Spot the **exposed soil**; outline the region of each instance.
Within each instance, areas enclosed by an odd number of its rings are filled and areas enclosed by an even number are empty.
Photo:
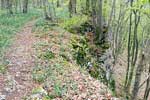
[[[2,75],[0,75],[0,95],[4,95],[2,96],[6,98],[6,100],[20,100],[25,96],[31,92],[31,91],[36,85],[32,80],[31,73],[32,69],[34,66],[34,50],[33,45],[36,41],[35,37],[34,37],[32,32],[32,28],[34,24],[34,21],[31,21],[24,26],[20,32],[16,34],[15,38],[12,45],[7,52],[6,56],[6,60],[9,62],[8,66],[8,70],[6,74]]]

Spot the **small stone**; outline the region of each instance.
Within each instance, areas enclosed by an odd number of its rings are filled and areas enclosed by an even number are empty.
[[[26,88],[22,85],[17,85],[17,89],[20,90],[22,90]]]
[[[0,95],[0,100],[6,100],[6,95]]]
[[[20,72],[17,72],[16,75],[16,77],[19,77],[20,76]]]
[[[39,94],[35,94],[31,95],[31,100],[41,100],[42,96]]]

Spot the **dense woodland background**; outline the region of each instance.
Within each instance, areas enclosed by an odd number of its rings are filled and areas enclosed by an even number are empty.
[[[56,30],[63,33],[67,32],[73,36],[69,36],[69,46],[65,47],[71,50],[70,52],[64,51],[65,53],[60,56],[64,57],[69,63],[70,59],[67,55],[67,52],[72,54],[73,59],[80,68],[84,70],[101,83],[105,84],[111,92],[111,96],[123,100],[149,100],[150,98],[149,94],[150,90],[150,27],[150,0],[0,0],[0,63],[0,71],[4,76],[7,71],[7,67],[6,67],[8,63],[5,57],[7,50],[14,42],[13,38],[21,29],[25,23],[30,22],[34,20],[35,24],[32,31],[36,33],[39,33],[38,36],[46,36],[43,38],[47,39],[46,35],[50,30]],[[44,57],[50,59],[54,57],[54,54],[50,51],[46,52],[45,50],[46,54],[41,57]],[[34,77],[35,75],[33,74],[33,80],[40,82],[44,80],[41,74],[40,74],[38,79]],[[57,96],[61,98],[61,89],[56,86]],[[61,42],[66,40],[58,36],[58,40],[53,36],[55,42]],[[75,100],[86,100],[84,99],[72,99]],[[98,99],[89,99],[92,100],[100,100]],[[36,71],[33,69],[33,73]],[[52,100],[50,99],[50,95],[48,100]],[[46,98],[41,100],[47,100]],[[66,98],[61,100],[67,100]],[[40,44],[43,45],[48,45],[46,44]],[[50,70],[44,69],[48,71]]]

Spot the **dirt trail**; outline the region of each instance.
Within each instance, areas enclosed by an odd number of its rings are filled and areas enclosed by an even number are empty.
[[[3,95],[0,99],[1,100],[2,97],[5,98],[7,100],[21,100],[22,98],[23,97],[30,93],[31,91],[35,86],[35,84],[32,80],[31,74],[32,68],[33,68],[35,63],[34,62],[34,55],[35,51],[33,47],[33,46],[36,41],[35,37],[33,35],[32,30],[34,23],[34,21],[27,23],[17,35],[16,34],[15,40],[12,45],[8,51],[6,55],[6,59],[7,59],[9,63],[8,66],[8,70],[7,74],[2,76],[0,74],[0,95]]]

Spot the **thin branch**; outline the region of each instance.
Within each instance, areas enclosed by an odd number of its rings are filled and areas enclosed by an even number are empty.
[[[146,82],[150,77],[150,74],[146,79],[138,88],[140,89]]]

